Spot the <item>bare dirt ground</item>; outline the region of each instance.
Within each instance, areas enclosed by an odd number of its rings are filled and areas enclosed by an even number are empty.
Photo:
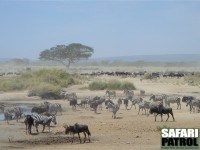
[[[77,111],[73,111],[69,105],[69,102],[62,100],[51,100],[52,103],[56,102],[62,104],[64,110],[61,116],[58,112],[57,120],[58,124],[51,127],[51,132],[49,133],[47,128],[45,133],[41,133],[42,128],[40,125],[39,128],[40,134],[26,135],[25,129],[24,118],[17,122],[13,119],[8,126],[5,121],[0,121],[0,150],[15,149],[46,150],[57,149],[59,150],[64,149],[94,149],[96,150],[109,149],[113,150],[124,149],[153,150],[160,149],[160,133],[159,128],[165,127],[178,128],[200,128],[200,113],[190,113],[188,108],[185,103],[182,103],[182,110],[176,110],[176,104],[172,104],[176,122],[173,122],[171,116],[168,122],[160,122],[160,116],[157,117],[157,122],[154,122],[154,115],[147,116],[142,114],[142,111],[138,116],[138,106],[136,110],[134,107],[130,110],[126,110],[123,104],[117,114],[117,119],[112,119],[112,114],[103,107],[103,110],[98,110],[96,114],[92,111],[77,107]],[[138,95],[140,89],[145,90],[147,95],[144,99],[148,100],[150,94],[158,94],[163,93],[167,94],[188,95],[199,97],[200,95],[200,91],[199,87],[188,86],[187,84],[183,84],[181,79],[162,79],[150,81],[145,80],[140,82],[139,78],[120,78],[120,80],[127,80],[134,83],[137,89],[134,94]],[[72,135],[65,135],[63,125],[64,123],[73,125],[74,123],[87,124],[89,127],[91,134],[91,143],[87,142],[84,144],[80,144],[77,135],[73,144],[71,144]],[[14,104],[18,103],[23,104],[37,104],[43,101],[36,97],[29,98],[26,91],[22,92],[0,93],[0,102]],[[68,88],[67,90],[76,92],[79,99],[90,96],[105,96],[105,91],[97,91],[81,90],[78,88],[86,86],[84,85],[76,85]],[[117,96],[119,97],[123,96],[123,91],[117,91]],[[35,127],[32,130],[36,134]],[[100,77],[104,79],[109,77]],[[164,120],[167,118],[164,115]],[[83,139],[83,134],[80,135]],[[117,102],[117,99],[113,101]]]

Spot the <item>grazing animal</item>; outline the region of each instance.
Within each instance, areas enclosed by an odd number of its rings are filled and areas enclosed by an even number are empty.
[[[106,92],[106,96],[107,94],[110,100],[111,96],[112,98],[116,98],[116,91],[107,90]]]
[[[193,100],[188,100],[186,106],[190,105],[188,106],[190,106],[190,112],[191,112],[193,108],[193,112],[195,112],[195,106],[199,112],[200,106],[200,100],[196,99]]]
[[[162,115],[165,114],[167,114],[168,116],[167,120],[165,121],[168,121],[169,117],[169,116],[170,113],[173,119],[173,121],[175,121],[173,113],[172,108],[167,108],[162,105],[162,103],[161,103],[157,106],[150,107],[149,113],[152,114],[154,113],[155,115],[155,123],[156,121],[157,114],[158,116],[160,113],[161,117],[161,121],[163,121]]]
[[[88,137],[92,135],[91,134],[87,125],[84,125],[76,123],[77,124],[72,125],[74,126],[68,125],[70,126],[66,125],[62,126],[65,128],[65,134],[67,134],[72,133],[73,135],[72,142],[73,144],[74,139],[74,135],[77,134],[78,134],[78,136],[81,144],[81,142],[80,133],[84,132],[83,133],[85,137],[84,140],[84,144],[86,140],[86,134],[87,132],[89,143],[90,141],[90,137]]]
[[[132,109],[133,104],[134,105],[136,110],[136,104],[140,103],[140,101],[141,103],[143,99],[141,98],[139,99],[132,99],[131,102],[132,102],[131,106],[129,110]]]
[[[163,103],[163,99],[164,100],[166,96],[164,94],[162,95],[151,95],[149,100],[151,101],[152,99],[154,102],[158,102],[158,101],[162,103]]]
[[[148,111],[148,110],[150,107],[150,102],[144,101],[146,102],[138,101],[139,110],[138,113],[139,115],[141,108],[143,112],[144,109],[145,111],[145,116],[147,114],[148,115],[146,111]]]
[[[77,98],[69,100],[69,103],[71,107],[72,105],[72,110],[76,110],[77,100]]]
[[[31,132],[31,128],[34,124],[34,119],[30,116],[32,115],[26,115],[26,117],[24,121],[24,122],[26,126],[26,135],[28,133],[29,134],[33,134]]]
[[[14,118],[15,116],[17,123],[20,118],[21,118],[22,114],[22,109],[20,107],[14,106],[6,106],[2,104],[0,106],[0,111],[1,109],[4,114],[5,120],[7,120],[7,124],[9,119],[10,121],[13,117],[12,118],[13,114],[14,114]]]
[[[88,106],[88,104],[89,98],[84,98],[86,99],[82,99],[80,103],[76,105],[82,106],[81,107],[86,109]]]
[[[43,133],[46,125],[49,127],[49,133],[50,131],[50,123],[53,122],[55,124],[57,124],[56,120],[56,116],[54,115],[48,116],[40,115],[36,113],[35,113],[31,115],[31,117],[34,121],[34,124],[36,128],[36,131],[39,132],[38,129],[39,124],[43,125],[43,129],[42,131]]]
[[[124,90],[124,93],[126,98],[133,97],[134,95],[134,91],[130,90]]]
[[[130,99],[126,98],[122,100],[124,100],[125,109],[127,110],[128,106],[129,100]]]
[[[116,119],[114,118],[116,118],[116,114],[119,109],[119,105],[117,104],[113,104],[109,102],[108,103],[106,109],[111,109],[111,110],[113,114],[112,113],[112,118]]]
[[[58,114],[57,113],[57,112],[61,112],[59,113],[62,114],[62,108],[61,104],[57,103],[53,103],[55,104],[50,104],[49,108],[49,112],[52,113]]]
[[[183,96],[182,98],[182,102],[187,102],[189,100],[194,100],[196,98],[192,96]]]
[[[177,105],[177,109],[180,108],[181,110],[181,105],[180,101],[181,103],[181,98],[180,97],[172,96],[166,96],[165,103],[167,105],[170,107],[170,103],[176,103]]]
[[[31,113],[36,113],[41,114],[42,113],[50,111],[49,110],[47,107],[43,106],[35,106],[31,109]]]
[[[102,98],[97,96],[95,97],[91,100],[89,102],[90,108],[92,108],[96,114],[98,106],[99,106],[102,111],[102,103],[105,102],[105,98]]]
[[[61,95],[62,98],[64,98],[64,100],[69,100],[78,98],[77,97],[77,96],[75,92],[71,92],[61,91],[60,95]]]

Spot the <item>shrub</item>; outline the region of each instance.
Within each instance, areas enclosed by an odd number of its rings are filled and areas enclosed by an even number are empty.
[[[58,92],[57,88],[58,89],[67,87],[70,85],[76,84],[80,83],[83,77],[77,76],[78,75],[75,76],[71,75],[63,70],[59,69],[41,69],[39,70],[26,72],[19,76],[9,77],[1,77],[0,80],[0,91],[5,91],[24,90],[29,89],[29,95],[37,95],[41,94],[39,93],[42,89],[42,93],[44,93],[45,88],[47,91],[52,90],[55,92]]]
[[[105,81],[94,81],[91,83],[90,83],[88,88],[91,90],[106,90],[104,89],[113,90],[123,90],[127,89],[130,90],[134,90],[136,89],[133,83],[127,82],[128,81],[122,82],[118,80],[111,80],[107,82]]]
[[[107,88],[107,86],[106,82],[100,81],[95,81],[90,84],[89,85],[89,89],[92,90],[103,90]]]

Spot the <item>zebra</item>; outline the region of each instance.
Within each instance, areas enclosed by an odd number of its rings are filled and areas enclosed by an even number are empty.
[[[77,98],[77,96],[75,92],[70,92],[72,93],[64,91],[63,91],[62,90],[60,94],[63,99],[64,97],[64,100],[70,100],[76,98]]]
[[[128,98],[135,96],[134,95],[134,91],[130,90],[124,90],[125,97]]]
[[[180,108],[181,110],[181,98],[180,97],[172,96],[166,96],[165,103],[167,105],[170,107],[170,103],[177,103],[177,109]]]
[[[61,115],[62,113],[62,108],[61,104],[57,103],[53,103],[55,104],[50,104],[49,108],[49,112],[52,113],[57,114],[58,110],[59,111]]]
[[[195,112],[195,106],[197,110],[198,108],[198,112],[199,112],[200,106],[200,100],[196,99],[192,100],[188,100],[186,106],[190,105],[188,106],[190,106],[190,112],[191,112],[193,108],[193,112]]]
[[[14,114],[14,118],[15,116],[17,123],[18,121],[22,116],[22,109],[20,107],[14,106],[6,106],[2,104],[1,103],[0,108],[4,114],[5,119],[5,121],[6,119],[8,124],[8,120],[11,120],[12,118],[12,114]]]
[[[105,98],[102,98],[97,96],[95,97],[87,103],[90,105],[90,108],[94,108],[93,109],[96,114],[97,112],[98,105],[102,111],[102,103],[105,102]]]
[[[79,106],[86,109],[88,106],[89,98],[84,98],[86,99],[82,99],[80,103],[76,105],[80,105]]]
[[[37,113],[33,113],[31,116],[31,117],[34,121],[33,120],[33,125],[35,125],[37,133],[39,132],[38,129],[39,124],[43,125],[43,129],[42,131],[43,133],[46,125],[49,127],[49,133],[50,131],[50,123],[52,122],[56,125],[57,124],[56,120],[56,116],[54,115],[47,116],[38,114]]]
[[[116,118],[116,114],[119,109],[119,105],[117,104],[113,104],[109,102],[108,103],[106,109],[111,109],[111,110],[113,114],[112,113],[112,118],[116,119],[114,118]]]
[[[138,99],[139,98],[135,99],[132,99],[131,101],[132,103],[130,108],[129,109],[129,110],[132,109],[133,104],[134,105],[136,110],[136,104],[140,102],[142,102],[143,99],[142,98]]]
[[[145,101],[143,102],[139,102],[138,100],[138,105],[139,109],[138,114],[139,116],[140,110],[141,108],[143,112],[144,109],[145,111],[145,116],[146,114],[149,115],[146,113],[146,109],[148,113],[148,109],[150,108],[150,102]]]
[[[106,92],[106,96],[107,94],[110,99],[112,96],[112,98],[116,98],[116,91],[107,90]]]
[[[163,103],[163,100],[166,99],[166,95],[162,94],[164,95],[151,95],[149,99],[149,100],[153,100],[154,102],[161,101],[159,102]]]

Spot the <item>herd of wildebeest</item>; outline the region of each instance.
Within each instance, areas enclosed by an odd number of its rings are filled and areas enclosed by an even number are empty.
[[[151,114],[154,114],[156,120],[157,115],[161,115],[161,121],[163,121],[162,115],[167,114],[166,122],[171,114],[173,121],[175,121],[173,110],[170,106],[175,103],[177,107],[176,109],[181,109],[181,104],[184,103],[189,106],[189,110],[194,112],[198,112],[200,107],[200,100],[192,96],[179,96],[163,94],[157,95],[151,94],[147,95],[144,90],[140,90],[140,93],[136,95],[133,90],[124,90],[122,95],[118,96],[119,95],[116,91],[106,90],[104,96],[86,97],[82,99],[79,99],[77,93],[73,92],[66,91],[62,91],[60,94],[63,99],[67,102],[69,102],[69,106],[71,106],[72,110],[76,111],[77,107],[81,109],[85,109],[93,111],[93,113],[97,113],[102,110],[103,107],[106,108],[108,113],[112,113],[112,118],[117,118],[117,113],[120,109],[123,104],[127,111],[132,109],[133,105],[135,109],[138,109],[138,115],[140,114],[141,110],[145,112],[143,113],[148,116]],[[9,120],[13,119],[15,118],[17,122],[21,118],[25,118],[24,122],[26,127],[26,134],[32,134],[31,130],[33,125],[38,133],[38,125],[43,125],[42,133],[44,131],[46,126],[49,127],[49,133],[50,131],[50,124],[52,123],[57,124],[56,117],[57,113],[61,113],[59,114],[62,115],[63,107],[60,103],[52,103],[46,100],[40,104],[31,108],[31,110],[29,114],[24,115],[23,109],[19,106],[8,106],[5,104],[0,104],[0,109],[3,113],[6,121],[9,125]],[[89,141],[91,141],[89,137],[91,134],[87,125],[83,125],[77,123],[73,125],[64,125],[65,133],[73,133],[73,137],[72,141],[73,143],[74,136],[77,132],[81,143],[79,132],[83,132],[85,136],[84,141],[85,143],[87,133]]]

